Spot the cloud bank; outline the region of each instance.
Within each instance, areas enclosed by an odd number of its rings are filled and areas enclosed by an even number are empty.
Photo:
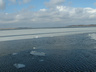
[[[61,5],[63,4],[61,3],[66,1],[64,0],[50,0],[50,2],[46,2],[45,5],[49,8],[47,9],[43,9],[45,8],[38,10],[40,11],[33,12],[35,11],[23,11],[21,10],[20,12],[8,14],[9,13],[0,13],[0,24],[3,25],[5,24],[13,26],[19,26],[19,27],[23,26],[42,27],[51,27],[49,26],[53,27],[64,26],[68,25],[83,24],[95,24],[96,22],[96,9],[88,7],[84,8],[78,8]],[[26,0],[25,2],[27,3]]]

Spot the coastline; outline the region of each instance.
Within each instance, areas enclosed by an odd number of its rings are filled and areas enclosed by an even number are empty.
[[[41,27],[33,28],[27,27],[23,27],[11,28],[0,28],[0,31],[9,30],[19,30],[32,29],[56,29],[60,28],[58,29],[63,28],[83,28],[94,27],[92,28],[96,27],[96,25],[68,25],[70,26],[60,27]]]

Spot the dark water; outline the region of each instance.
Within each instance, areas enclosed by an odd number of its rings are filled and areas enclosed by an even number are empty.
[[[91,40],[89,36],[88,38],[88,34],[79,34],[77,35],[73,35],[57,37],[44,38],[32,39],[22,40],[8,41],[4,42],[0,42],[0,72],[86,72],[95,72],[96,70],[96,42],[95,40]],[[30,55],[30,51],[34,51],[43,52],[47,54],[44,56],[38,56]],[[17,69],[12,65],[16,63],[18,63],[25,64],[26,66],[25,68]],[[15,52],[19,53],[17,55],[13,55],[11,54]],[[33,49],[33,47],[36,47],[36,49]],[[44,61],[39,61],[42,60]]]

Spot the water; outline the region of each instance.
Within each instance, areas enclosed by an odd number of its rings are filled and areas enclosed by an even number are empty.
[[[96,29],[95,27],[93,28],[68,28],[62,29],[64,28],[56,29],[40,29],[22,30],[18,30],[0,31],[0,37],[1,35],[0,40],[1,40],[0,45],[0,72],[37,72],[80,72],[95,72],[96,70],[96,41],[95,37],[96,33]],[[44,56],[40,56],[33,54],[35,55],[30,54],[31,51],[34,51],[40,53],[42,52],[46,55]],[[24,64],[26,67],[19,69],[18,69],[13,65],[15,64]],[[16,53],[16,55],[12,55],[15,53]],[[7,34],[4,34],[5,33]],[[29,37],[31,38],[28,38]],[[23,39],[20,39],[21,38]]]

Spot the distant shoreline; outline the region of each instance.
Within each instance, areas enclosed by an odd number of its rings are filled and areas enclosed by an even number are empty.
[[[35,28],[29,27],[23,27],[11,28],[0,28],[0,30],[15,30],[28,29],[47,29],[60,28],[75,28],[88,27],[96,27],[96,25],[95,24],[91,24],[89,25],[71,25],[63,27],[39,27]]]

